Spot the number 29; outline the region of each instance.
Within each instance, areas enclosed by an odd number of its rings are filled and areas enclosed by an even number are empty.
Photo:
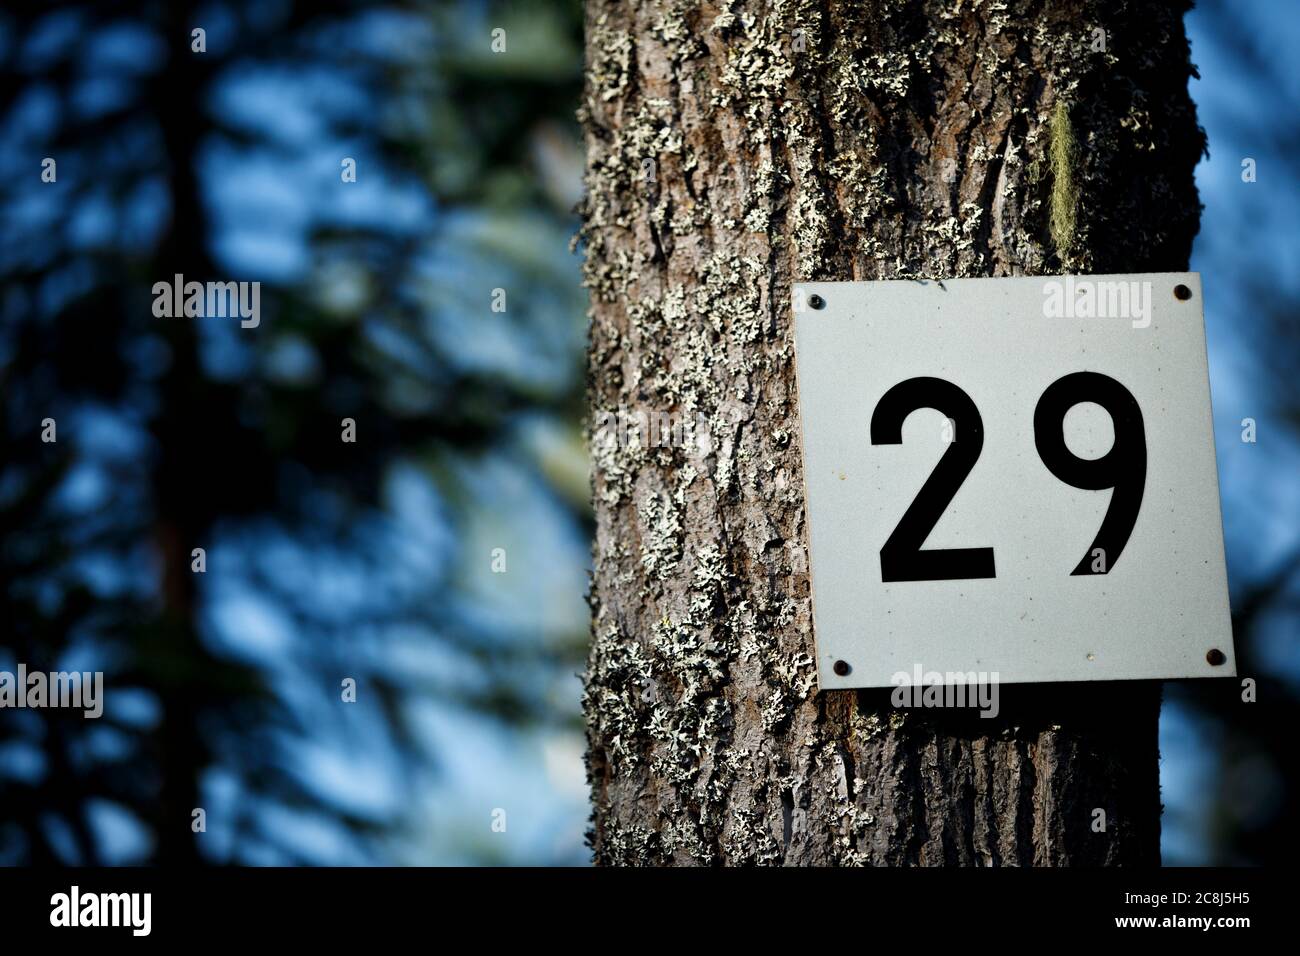
[[[1052,383],[1040,397],[1034,413],[1033,425],[1037,451],[1046,468],[1058,479],[1074,487],[1090,490],[1114,488],[1108,510],[1090,547],[1071,575],[1105,574],[1117,562],[1137,521],[1145,486],[1147,455],[1143,418],[1137,400],[1121,383],[1103,374],[1085,371],[1069,374]],[[980,456],[984,439],[982,419],[974,402],[959,386],[935,377],[917,377],[900,382],[885,393],[871,415],[870,434],[872,445],[901,444],[903,422],[914,409],[933,408],[949,418],[961,432],[962,441],[951,443],[880,551],[883,582],[995,578],[994,548],[921,549],[925,540]],[[1082,459],[1068,450],[1064,437],[1064,418],[1069,409],[1082,402],[1093,402],[1105,409],[1113,421],[1114,441],[1110,450],[1098,459]],[[1100,549],[1103,559],[1099,568],[1089,558]]]

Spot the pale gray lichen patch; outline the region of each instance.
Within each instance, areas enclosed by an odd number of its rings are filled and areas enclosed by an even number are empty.
[[[677,568],[682,548],[681,534],[682,530],[681,516],[677,504],[667,495],[660,493],[651,493],[644,498],[638,510],[642,525],[641,563],[652,580],[664,580]]]

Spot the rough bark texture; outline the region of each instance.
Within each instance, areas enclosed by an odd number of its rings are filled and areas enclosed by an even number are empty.
[[[856,4],[822,0],[588,2],[584,125],[589,150],[583,236],[591,301],[590,410],[705,420],[714,445],[705,456],[681,446],[619,442],[593,433],[596,533],[591,594],[593,634],[585,694],[594,813],[590,840],[597,862],[616,864],[1147,864],[1159,862],[1158,684],[1003,686],[1001,715],[990,721],[962,711],[894,711],[885,692],[816,691],[789,293],[792,281],[1184,270],[1200,215],[1192,174],[1204,143],[1186,87],[1192,71],[1179,3],[910,0]],[[1106,810],[1106,831],[1094,832],[1095,807]]]

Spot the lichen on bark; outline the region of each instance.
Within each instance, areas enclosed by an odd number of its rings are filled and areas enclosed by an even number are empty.
[[[593,637],[585,684],[593,852],[601,863],[968,864],[1136,863],[1158,859],[1157,687],[1137,683],[1108,689],[1104,700],[1082,687],[1004,687],[999,718],[892,710],[886,693],[816,691],[789,293],[796,281],[1172,270],[1185,268],[1200,214],[1191,173],[1204,144],[1186,88],[1191,69],[1179,4],[1062,0],[892,0],[855,4],[817,0],[588,2],[586,90],[579,113],[589,150],[581,241],[590,296],[589,397],[593,411],[622,408],[707,423],[708,451],[593,440]],[[1053,239],[1052,117],[1064,111],[1074,139],[1069,242]],[[1106,809],[1106,832],[1091,829],[1096,807]]]

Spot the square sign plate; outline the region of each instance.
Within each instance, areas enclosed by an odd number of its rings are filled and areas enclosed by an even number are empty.
[[[1229,613],[1199,273],[799,284],[793,296],[818,671],[822,689],[889,686],[920,671],[928,682],[1030,682],[1235,676]]]

